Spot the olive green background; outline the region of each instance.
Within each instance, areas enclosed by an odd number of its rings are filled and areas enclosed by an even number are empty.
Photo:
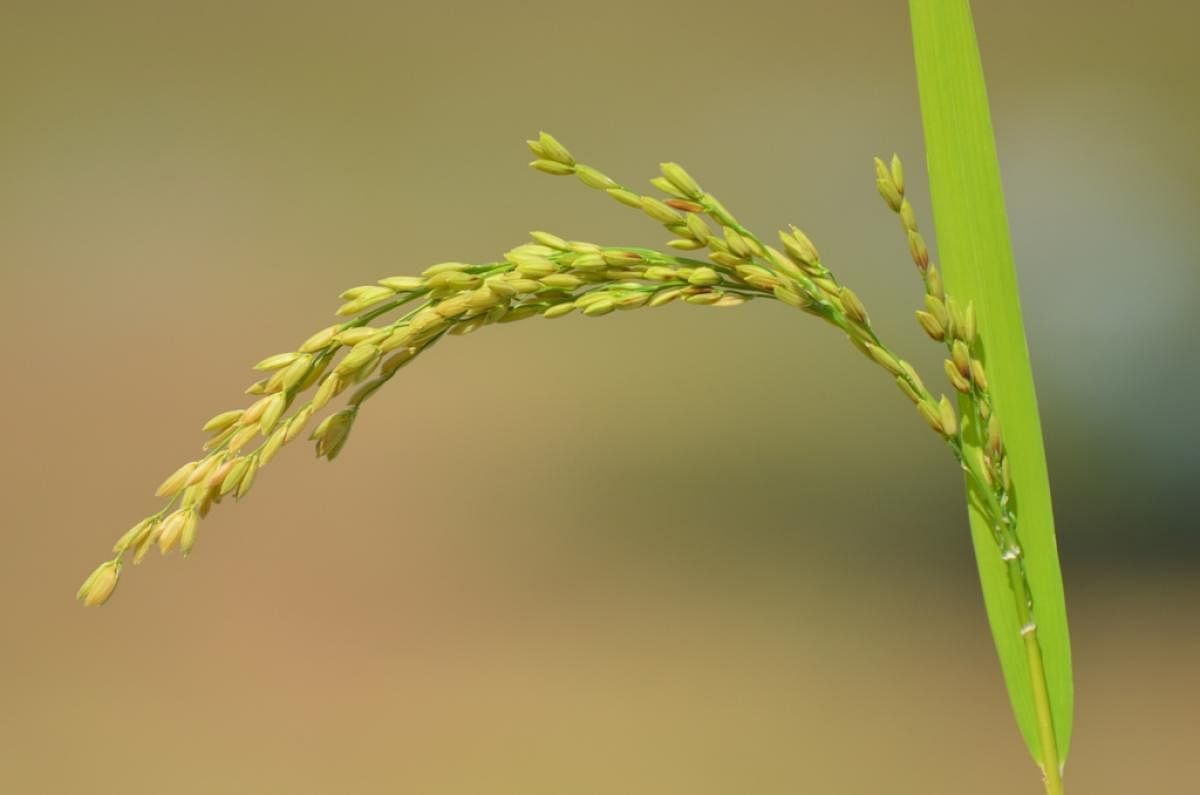
[[[296,443],[264,471],[250,500],[212,513],[194,553],[129,568],[109,606],[87,612],[71,600],[78,583],[125,528],[157,507],[153,486],[197,450],[207,416],[243,404],[251,364],[329,323],[341,289],[448,259],[491,259],[535,228],[609,244],[661,245],[657,225],[576,183],[531,172],[522,139],[551,129],[583,160],[636,184],[675,158],[759,231],[797,222],[872,309],[878,327],[937,383],[939,356],[910,319],[920,293],[895,222],[874,194],[870,156],[895,150],[908,158],[914,203],[929,218],[905,3],[747,3],[5,3],[0,33],[0,268],[5,319],[0,596],[0,787],[18,793],[1037,793],[1037,777],[1009,713],[972,566],[960,481],[947,455],[893,386],[830,329],[772,302],[725,310],[684,307],[497,327],[441,345],[370,402],[334,466]],[[1195,393],[1200,195],[1197,12],[1176,2],[1052,4],[976,3],[1045,428],[1074,642],[1078,711],[1067,785],[1074,793],[1185,792],[1196,785],[1200,705]]]

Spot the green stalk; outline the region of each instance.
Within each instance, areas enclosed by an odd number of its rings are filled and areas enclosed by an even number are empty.
[[[1015,716],[1031,754],[1043,769],[1047,794],[1063,793],[1061,770],[1070,742],[1073,702],[1070,651],[1063,589],[1057,554],[1048,478],[1032,375],[1025,339],[997,156],[982,68],[968,0],[909,0],[935,224],[947,291],[976,306],[981,347],[991,382],[996,414],[1002,426],[1013,479],[1014,504],[994,516],[1014,516],[1014,521],[989,522],[978,501],[987,499],[968,477],[968,511],[986,608]],[[997,538],[1017,539],[1015,515],[1021,522],[1017,553],[1001,557]],[[977,421],[963,435],[965,449],[981,445],[982,424]],[[964,417],[970,416],[970,396],[961,398]]]

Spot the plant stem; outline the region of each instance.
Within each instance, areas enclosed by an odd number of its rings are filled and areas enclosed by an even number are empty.
[[[1030,671],[1043,760],[1042,765],[1046,795],[1063,795],[1063,786],[1054,728],[1040,645],[1037,636],[1037,630],[1035,625],[1032,630],[1025,634],[1024,641]]]

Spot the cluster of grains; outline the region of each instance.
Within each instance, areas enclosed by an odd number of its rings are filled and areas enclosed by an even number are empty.
[[[908,241],[911,258],[923,280],[925,289],[925,308],[916,312],[916,320],[930,338],[945,345],[949,354],[942,364],[949,383],[959,395],[964,417],[959,428],[955,430],[954,415],[947,402],[945,412],[921,411],[932,426],[946,437],[965,471],[977,488],[981,509],[988,518],[995,543],[1008,568],[1015,594],[1022,595],[1018,600],[1023,635],[1037,631],[1032,612],[1033,605],[1024,570],[1023,554],[1018,534],[1012,480],[999,420],[994,410],[973,303],[962,305],[945,292],[938,269],[932,262],[912,206],[905,194],[902,163],[894,155],[889,168],[879,157],[875,159],[877,187],[886,204],[899,218]],[[901,387],[921,407],[920,396],[912,394],[902,382]]]
[[[186,555],[196,543],[199,521],[221,500],[246,496],[261,469],[286,445],[307,432],[319,456],[333,460],[345,446],[362,404],[399,371],[446,335],[465,335],[486,326],[539,316],[554,320],[574,312],[590,317],[674,302],[713,307],[737,306],[753,298],[774,299],[818,317],[842,330],[859,350],[892,375],[929,424],[961,454],[959,423],[948,397],[931,395],[911,365],[899,358],[879,339],[858,296],[834,277],[805,233],[794,227],[779,234],[782,251],[765,244],[676,163],[664,163],[653,183],[663,198],[639,194],[592,167],[580,163],[554,138],[544,133],[528,144],[537,158],[531,166],[548,174],[570,176],[649,216],[669,232],[668,251],[571,241],[540,231],[493,263],[444,262],[427,268],[418,276],[395,276],[347,290],[337,314],[350,319],[317,331],[293,350],[269,356],[255,366],[266,375],[246,391],[257,398],[247,407],[219,413],[202,426],[210,436],[200,457],[181,466],[163,481],[156,493],[167,501],[160,510],[130,528],[114,545],[114,557],[97,568],[83,584],[78,596],[86,605],[101,604],[113,593],[125,557],[136,564],[155,546],[164,554],[177,547]],[[880,183],[909,228],[915,257],[929,291],[928,311],[920,314],[927,329],[950,341],[957,380],[986,406],[986,382],[971,346],[974,336],[970,308],[962,312],[944,297],[904,196],[899,161]],[[1000,446],[978,463],[995,483],[1007,483]],[[343,407],[317,419],[332,401],[349,391]]]
[[[872,328],[864,303],[824,265],[817,249],[802,231],[794,227],[778,233],[783,252],[764,244],[755,234],[740,224],[715,197],[707,193],[676,163],[661,164],[662,175],[651,182],[670,198],[664,200],[635,193],[594,168],[576,162],[560,143],[544,133],[538,141],[527,142],[538,158],[532,166],[553,175],[575,175],[587,186],[602,190],[621,203],[642,210],[676,236],[666,245],[683,250],[708,249],[708,258],[722,274],[768,293],[782,302],[815,315],[844,331],[853,345],[891,374],[931,428],[948,441],[955,442],[961,432],[954,407],[948,396],[931,394],[913,367],[890,350]],[[903,195],[903,168],[897,157],[890,170],[878,160],[880,190],[911,227],[910,246],[932,297],[931,307],[939,305],[947,312],[937,268],[929,264],[927,248],[916,227],[912,208]],[[710,228],[706,219],[717,226],[718,232]],[[973,312],[968,310],[973,335]],[[951,300],[949,308],[958,311]]]

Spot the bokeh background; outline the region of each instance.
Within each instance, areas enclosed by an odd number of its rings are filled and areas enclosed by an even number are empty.
[[[266,470],[249,501],[213,512],[192,558],[153,559],[127,575],[107,608],[85,612],[71,599],[78,583],[125,528],[157,507],[151,489],[198,448],[204,418],[242,403],[252,363],[330,322],[341,289],[448,259],[489,260],[537,228],[613,244],[662,244],[657,226],[574,183],[531,172],[522,141],[545,127],[587,161],[632,184],[676,158],[761,231],[796,221],[872,308],[879,326],[935,378],[939,355],[910,320],[919,294],[897,228],[875,195],[869,157],[897,150],[908,157],[915,205],[929,217],[905,4],[901,2],[581,3],[9,2],[0,25],[0,264],[5,322],[0,600],[0,776],[11,793],[1013,793],[1039,788],[1010,715],[979,598],[956,470],[904,400],[832,330],[769,302],[726,312],[691,307],[498,327],[442,345],[372,401],[335,466],[296,444]],[[1056,3],[977,3],[1050,464],[1074,642],[1078,709],[1067,783],[1076,793],[1187,792],[1200,776],[1200,602],[1195,401],[1200,189],[1198,11],[1173,1]]]

